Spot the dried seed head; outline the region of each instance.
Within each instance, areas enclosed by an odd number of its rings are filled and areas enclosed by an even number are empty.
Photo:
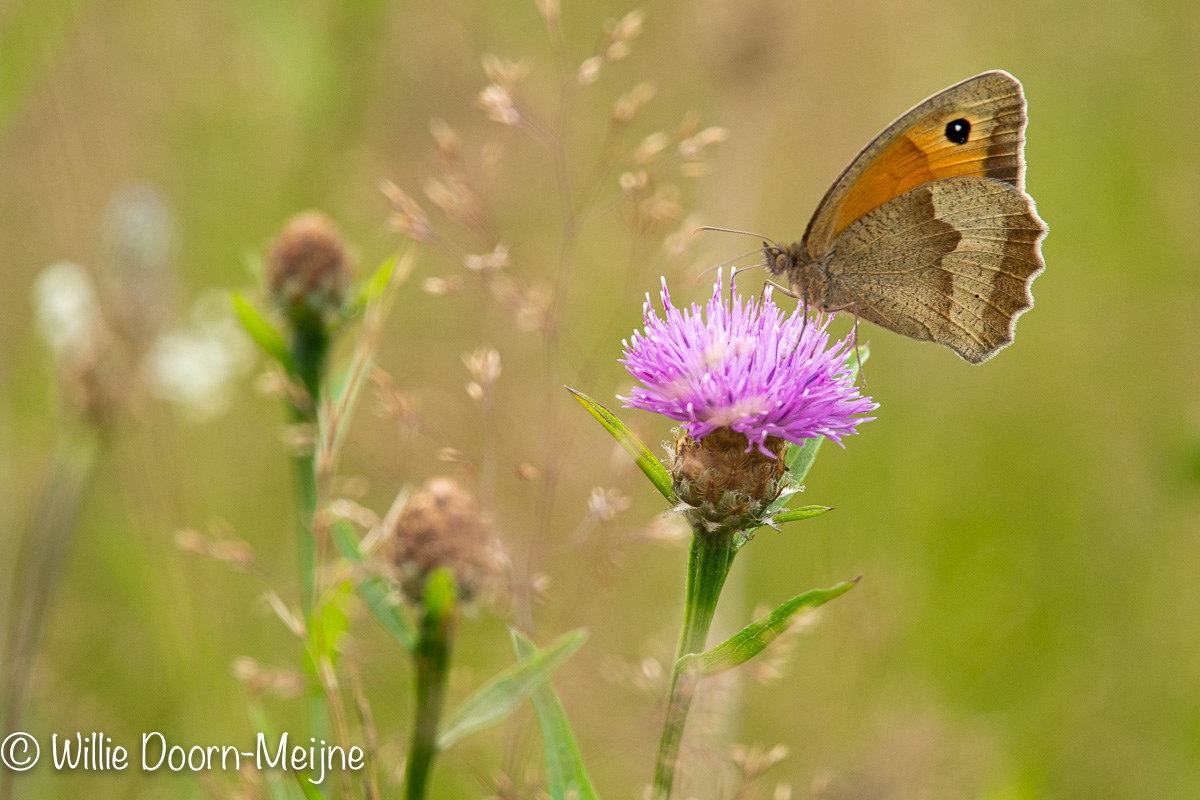
[[[413,434],[421,429],[420,403],[418,399],[411,394],[400,391],[393,383],[390,375],[381,369],[377,369],[371,374],[372,381],[376,386],[379,398],[378,413],[382,417],[396,421],[405,429]]]
[[[439,158],[446,162],[453,162],[457,160],[461,145],[461,138],[443,119],[437,118],[430,121],[429,127],[436,146]]]
[[[436,477],[427,481],[410,497],[389,538],[390,556],[400,572],[404,592],[416,602],[422,595],[426,579],[436,568],[445,567],[453,571],[461,595],[468,600],[472,597],[497,598],[504,589],[508,563],[490,523],[483,515],[474,497],[450,477]]]
[[[524,60],[514,61],[498,57],[492,54],[484,54],[482,61],[483,69],[491,82],[507,89],[513,89],[529,72],[529,66]]]
[[[655,85],[647,80],[638,84],[630,90],[619,97],[613,106],[611,114],[613,121],[618,124],[627,124],[632,121],[648,102],[654,97],[656,90]]]
[[[393,207],[394,213],[389,223],[393,230],[420,242],[430,242],[434,236],[428,217],[418,204],[406,193],[393,183],[385,180],[381,184],[380,189]]]
[[[648,163],[661,153],[669,144],[669,138],[664,132],[655,132],[645,137],[635,150],[633,156],[636,163],[641,164]]]
[[[628,193],[633,193],[645,188],[648,182],[648,174],[644,171],[640,170],[636,172],[626,172],[621,174],[618,179],[619,184],[622,190]]]
[[[493,348],[478,348],[470,353],[465,353],[461,356],[463,362],[474,381],[484,386],[488,386],[496,381],[501,373],[501,365],[500,354]]]
[[[645,14],[641,9],[633,9],[612,27],[611,37],[614,42],[627,42],[637,37],[641,32],[644,24]]]
[[[342,308],[351,279],[350,258],[341,232],[329,218],[317,211],[307,211],[293,217],[273,244],[269,258],[266,278],[269,291],[278,306],[284,310],[295,325],[307,325],[327,319]]]
[[[536,286],[522,293],[515,310],[515,321],[518,329],[528,332],[544,331],[549,323],[552,294],[548,286]]]
[[[239,539],[219,538],[205,535],[193,529],[182,529],[175,534],[175,545],[181,550],[208,557],[228,564],[238,570],[247,570],[254,562],[254,553],[249,544]]]
[[[423,188],[428,199],[455,224],[472,228],[482,228],[485,217],[483,202],[461,171],[451,170],[426,180]]]
[[[428,294],[440,296],[456,294],[462,290],[464,282],[461,276],[452,276],[445,278],[435,276],[427,278],[422,285],[423,290]]]
[[[235,677],[245,685],[248,692],[255,697],[267,694],[289,699],[299,696],[304,686],[304,680],[299,673],[289,670],[265,667],[251,657],[241,657],[234,661],[232,670]]]
[[[513,126],[519,123],[521,118],[519,113],[516,109],[513,98],[509,90],[500,84],[494,83],[484,88],[478,98],[478,105],[482,108],[489,119],[507,125]]]
[[[691,214],[685,219],[676,231],[665,237],[663,244],[663,250],[669,260],[673,262],[677,262],[683,259],[693,247],[696,240],[695,231],[700,224],[700,218],[698,214]]]
[[[631,506],[631,498],[614,488],[604,489],[606,488],[598,486],[591,489],[588,503],[589,513],[599,520],[605,522],[610,521]]]
[[[618,41],[610,45],[605,52],[606,58],[611,61],[615,61],[622,60],[630,54],[631,50],[631,44],[627,41]]]
[[[490,253],[484,254],[469,254],[463,257],[463,265],[471,271],[487,273],[496,271],[509,265],[509,250],[506,244],[500,241]]]
[[[709,127],[692,136],[687,137],[680,142],[678,149],[680,156],[686,160],[695,160],[701,158],[705,150],[708,146],[726,141],[728,137],[727,129],[720,127]]]
[[[668,185],[659,187],[655,193],[642,201],[639,210],[641,215],[648,223],[661,223],[677,219],[682,215],[683,207],[679,200],[679,192],[677,187]]]
[[[695,135],[699,128],[700,117],[698,112],[694,110],[690,110],[684,116],[676,130],[675,135],[677,139],[681,141]]]
[[[600,72],[605,60],[599,56],[593,56],[582,62],[576,76],[576,81],[581,85],[590,85],[596,82],[599,78]]]
[[[693,527],[714,530],[741,530],[758,525],[770,504],[778,497],[784,487],[785,465],[782,457],[788,442],[768,435],[764,445],[774,456],[767,456],[756,447],[751,447],[746,435],[722,426],[697,441],[680,430],[676,438],[671,467],[673,486]]]

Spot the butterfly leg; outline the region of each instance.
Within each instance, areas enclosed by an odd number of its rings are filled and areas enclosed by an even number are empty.
[[[863,385],[864,389],[867,388],[867,383],[859,349],[859,317],[855,303],[849,303],[839,307],[826,309],[831,313],[848,310],[854,315],[854,322],[853,331],[855,358],[858,369],[858,373]]]
[[[788,288],[786,288],[772,281],[768,280],[764,282],[764,292],[767,286],[773,287],[786,296],[799,300],[804,300],[804,297],[800,294]]]

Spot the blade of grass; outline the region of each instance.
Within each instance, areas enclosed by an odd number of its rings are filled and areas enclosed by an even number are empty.
[[[599,800],[593,788],[564,708],[549,680],[533,691],[532,698],[538,718],[544,742],[547,765],[547,788],[552,800]],[[532,656],[536,649],[532,641],[517,630],[510,628],[510,634],[519,659],[524,661]]]
[[[438,741],[439,749],[446,749],[460,739],[499,722],[514,710],[564,662],[582,646],[587,636],[586,631],[578,629],[563,635],[548,646],[536,652],[527,659],[502,671],[482,686],[450,717]]]

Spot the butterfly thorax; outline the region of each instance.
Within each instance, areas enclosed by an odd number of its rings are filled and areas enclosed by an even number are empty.
[[[764,246],[763,255],[766,268],[772,277],[783,280],[794,294],[805,302],[823,308],[828,298],[829,281],[825,263],[814,261],[809,255],[806,247],[801,241],[781,247]]]

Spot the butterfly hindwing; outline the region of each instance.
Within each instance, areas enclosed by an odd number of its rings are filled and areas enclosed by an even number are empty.
[[[826,268],[829,282],[828,305],[849,307],[862,319],[918,340],[932,340],[948,346],[971,363],[982,363],[1012,341],[1016,318],[1034,304],[1029,284],[1044,267],[1039,244],[1047,231],[1030,198],[1010,183],[996,179],[967,177],[938,180],[918,186],[864,214],[843,231]]]

